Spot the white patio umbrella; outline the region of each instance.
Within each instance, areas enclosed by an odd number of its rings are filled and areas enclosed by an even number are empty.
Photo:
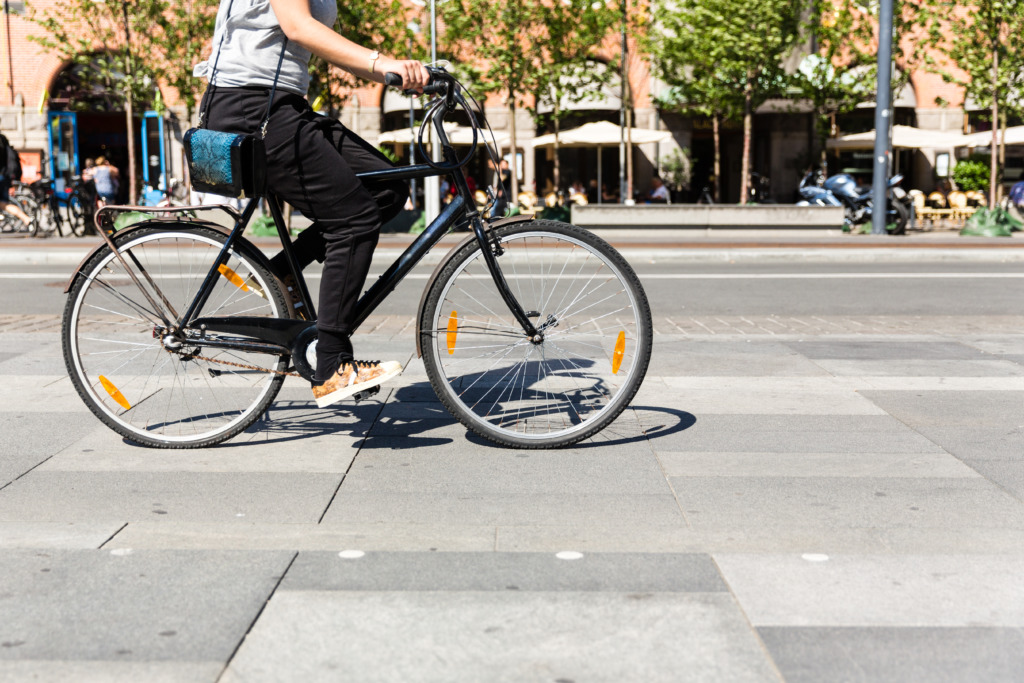
[[[983,132],[962,136],[962,142],[959,146],[969,147],[988,146],[992,143],[992,131],[985,131]],[[1008,127],[1004,132],[1000,132],[1000,140],[1001,144],[1012,145],[1020,145],[1024,144],[1024,126]]]
[[[894,125],[892,140],[894,148],[915,149],[927,148],[932,149],[951,149],[963,145],[964,136],[956,133],[921,129],[909,126]],[[863,149],[872,149],[874,144],[875,130],[863,133],[851,134],[828,140],[826,144],[827,148],[840,150]]]
[[[620,145],[622,137],[622,127],[606,121],[599,121],[557,133],[559,147],[596,147],[598,155],[598,202],[601,203],[602,171],[601,155],[604,147]],[[643,144],[663,142],[672,137],[671,132],[636,128],[629,128],[629,136],[633,144]],[[547,134],[533,139],[530,143],[534,148],[551,147],[555,146],[555,134]]]

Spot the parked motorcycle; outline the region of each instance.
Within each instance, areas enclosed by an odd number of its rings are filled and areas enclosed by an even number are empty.
[[[849,230],[872,221],[873,207],[873,194],[870,187],[862,190],[851,175],[842,173],[826,178],[818,171],[810,171],[802,178],[798,190],[799,200],[796,205],[805,206],[842,206],[844,210],[844,227]],[[911,215],[912,207],[912,198],[899,185],[904,176],[897,174],[886,183],[888,188],[887,215],[886,223],[889,234],[905,234]]]

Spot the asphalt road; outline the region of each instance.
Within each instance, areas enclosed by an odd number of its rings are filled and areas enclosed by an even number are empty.
[[[963,315],[1024,315],[1024,262],[1002,262],[994,252],[991,261],[928,261],[928,253],[921,253],[922,260],[909,263],[813,262],[801,260],[788,263],[772,260],[736,263],[696,263],[669,250],[654,258],[648,249],[627,249],[623,252],[641,277],[656,315]],[[0,265],[0,314],[60,314],[66,300],[62,290],[73,265],[46,266]],[[433,265],[425,262],[390,296],[377,313],[395,315],[413,315]],[[368,281],[383,271],[395,252],[389,250],[376,260]],[[319,286],[320,267],[306,271],[314,294]]]

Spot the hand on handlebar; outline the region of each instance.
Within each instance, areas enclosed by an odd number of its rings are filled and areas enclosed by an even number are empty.
[[[390,78],[392,74],[400,77],[398,84],[407,89],[421,94],[430,81],[430,75],[427,69],[421,62],[413,60],[399,60],[381,57],[377,63],[377,68],[385,74],[385,85],[395,85]]]

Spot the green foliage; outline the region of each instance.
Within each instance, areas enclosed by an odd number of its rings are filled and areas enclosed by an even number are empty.
[[[1017,115],[1024,114],[1024,101],[1012,96],[1024,87],[1024,0],[975,0],[968,12],[962,0],[916,0],[910,4],[924,33],[923,38],[917,42],[917,55],[928,70],[941,76],[944,81],[964,88],[965,95],[987,109],[996,97],[1000,108],[1009,108]],[[996,59],[998,64],[996,77],[992,71]]]
[[[989,209],[982,206],[974,212],[966,222],[964,227],[960,232],[960,236],[1011,237],[1013,231],[1021,230],[1022,224],[1002,208]]]
[[[82,67],[77,71],[86,89],[118,98],[120,102],[111,104],[111,108],[121,108],[130,96],[134,107],[145,106],[152,102],[155,87],[163,72],[156,60],[151,58],[152,30],[154,22],[167,8],[167,0],[136,0],[132,2],[106,2],[102,0],[61,0],[43,11],[30,5],[28,19],[43,29],[44,33],[29,38],[65,61]],[[85,104],[72,102],[71,109]]]
[[[377,150],[381,153],[390,161],[394,164],[396,164],[400,161],[399,157],[395,153],[395,152],[388,148],[383,146],[378,146]]]
[[[986,155],[973,155],[968,158],[957,163],[953,169],[952,178],[957,187],[964,192],[977,190],[987,191],[990,183],[990,157]]]
[[[676,151],[661,161],[660,175],[671,189],[677,191],[688,189],[692,179],[693,166],[695,162],[690,149],[684,148],[680,151]]]

